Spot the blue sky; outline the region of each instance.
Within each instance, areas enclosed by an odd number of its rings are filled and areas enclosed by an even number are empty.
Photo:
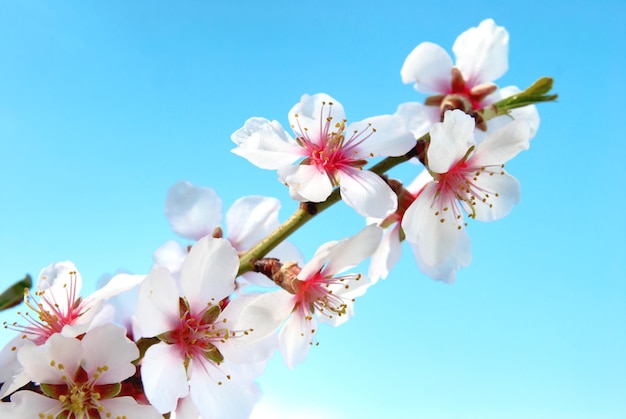
[[[626,227],[621,217],[626,201],[624,82],[626,4],[618,1],[576,2],[414,1],[360,2],[177,2],[151,1],[0,2],[0,283],[4,286],[55,261],[73,260],[91,289],[102,274],[125,270],[142,274],[150,268],[152,250],[173,237],[163,213],[166,190],[180,179],[215,188],[227,207],[241,195],[271,195],[283,200],[282,220],[297,207],[273,172],[257,169],[231,152],[230,135],[250,117],[260,116],[287,124],[287,112],[303,93],[327,92],[343,104],[351,121],[394,111],[400,103],[424,99],[411,86],[401,84],[399,70],[407,54],[422,40],[438,43],[449,51],[457,35],[490,16],[510,32],[509,70],[497,84],[525,87],[542,75],[554,77],[558,103],[540,104],[541,127],[530,148],[506,166],[522,184],[522,201],[502,222],[470,224],[474,262],[450,286],[432,281],[419,272],[408,252],[391,275],[357,301],[355,318],[338,329],[323,328],[307,362],[292,372],[274,358],[260,381],[266,398],[258,411],[273,412],[270,417],[378,418],[391,417],[505,419],[528,418],[613,419],[626,417]],[[308,258],[322,242],[355,234],[364,224],[353,211],[338,204],[291,238]],[[408,178],[416,168],[410,167],[397,172]]]

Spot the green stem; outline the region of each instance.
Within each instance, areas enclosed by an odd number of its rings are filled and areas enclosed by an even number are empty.
[[[237,276],[253,270],[254,266],[254,262],[264,257],[279,244],[315,216],[331,206],[341,200],[339,189],[335,189],[326,201],[320,203],[302,202],[297,210],[284,222],[265,238],[251,249],[240,256],[240,264]]]

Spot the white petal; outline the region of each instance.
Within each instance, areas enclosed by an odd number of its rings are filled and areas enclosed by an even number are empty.
[[[474,167],[493,166],[498,166],[508,161],[517,155],[520,151],[529,149],[529,144],[530,128],[527,122],[523,120],[512,121],[500,129],[492,133],[479,144],[476,148],[473,156],[469,159],[468,164]]]
[[[425,42],[418,45],[408,56],[405,60],[400,72],[403,83],[408,83],[415,82],[415,89],[421,92],[426,93],[434,92],[441,93],[448,93],[451,87],[451,72],[453,64],[450,56],[443,48],[436,44],[428,42]]]
[[[366,158],[374,156],[399,156],[404,154],[416,145],[415,137],[407,128],[401,118],[391,115],[381,115],[379,116],[371,117],[357,123],[353,123],[348,126],[345,133],[349,134],[355,131],[362,132],[369,126],[375,130],[370,137],[365,140],[358,148],[359,152],[359,157]]]
[[[142,405],[129,396],[123,396],[102,400],[101,402],[104,408],[102,413],[102,417],[121,418],[130,418],[153,419],[162,419],[163,417],[155,408],[149,405]]]
[[[153,337],[175,328],[179,319],[179,294],[177,286],[167,269],[159,267],[152,271],[143,282],[139,289],[136,317],[142,331],[142,337]]]
[[[274,198],[258,196],[246,196],[235,201],[226,214],[226,226],[228,233],[228,239],[235,248],[239,251],[244,251],[249,249],[260,241],[279,225],[278,216],[278,212],[281,206],[280,201]]]
[[[305,265],[297,276],[300,280],[306,280],[319,273],[335,251],[341,246],[341,242],[337,241],[330,241],[319,246],[311,260]]]
[[[319,93],[312,95],[304,94],[301,98],[300,102],[293,106],[288,115],[290,124],[294,131],[302,136],[306,136],[316,144],[320,144],[326,141],[326,136],[322,135],[323,128],[320,130],[327,122],[327,118],[331,117],[331,128],[337,123],[346,119],[344,108],[339,102],[330,96],[324,93]]]
[[[37,283],[37,288],[40,290],[46,290],[56,283],[63,288],[67,287],[70,282],[73,282],[78,294],[82,287],[82,277],[74,265],[71,261],[65,261],[61,262],[53,263],[40,271]]]
[[[256,384],[242,380],[237,371],[230,371],[223,362],[220,369],[229,370],[223,373],[214,367],[208,366],[210,371],[193,364],[193,370],[190,379],[190,396],[203,418],[222,418],[243,419],[248,418],[254,405],[260,397],[260,393]]]
[[[278,180],[282,183],[288,186],[286,179],[290,176],[294,174],[302,166],[299,164],[292,166],[285,166],[277,170]],[[305,201],[307,200],[299,196],[294,196],[295,192],[290,189],[291,196],[294,200],[301,201]]]
[[[400,230],[400,224],[396,223],[394,226],[386,229],[378,247],[372,256],[368,273],[368,275],[372,280],[373,284],[377,282],[379,278],[385,279],[391,270],[400,259],[401,255],[401,243],[399,238]]]
[[[314,317],[309,320],[306,320],[304,313],[300,310],[294,312],[285,324],[279,335],[279,349],[282,355],[284,362],[289,368],[294,369],[296,365],[300,364],[307,358],[314,332],[317,328],[317,323]]]
[[[93,302],[86,300],[83,301],[89,304],[84,310],[91,311],[92,309],[96,312],[91,318],[85,333],[93,329],[115,321],[115,307],[111,304],[97,297]],[[69,325],[65,325],[62,331],[62,335],[70,337],[77,337],[82,333],[77,333],[82,327],[72,329],[71,333],[68,329]],[[89,300],[93,295],[93,294],[87,297]],[[85,316],[81,316],[82,319]]]
[[[231,139],[237,144],[237,148],[233,149],[232,152],[245,158],[252,163],[257,166],[264,169],[277,169],[292,164],[302,156],[304,151],[288,134],[277,121],[270,121],[266,119],[254,117],[247,120],[243,127],[233,133]]]
[[[15,406],[12,404],[8,402],[4,402],[0,401],[0,417],[5,418],[12,418],[16,417],[14,411],[15,413]],[[34,412],[36,413],[31,413],[31,415],[36,415],[42,412]]]
[[[440,122],[441,114],[439,107],[435,106],[427,106],[421,103],[415,102],[409,102],[399,105],[394,115],[399,117],[403,126],[414,135],[415,138],[419,138],[428,132],[434,124]]]
[[[239,266],[239,259],[236,251],[227,240],[204,237],[193,246],[182,267],[180,278],[181,287],[192,308],[196,310],[203,310],[209,303],[216,304],[234,291],[235,287],[235,279]]]
[[[77,337],[81,334],[102,326],[106,324],[112,324],[115,320],[115,307],[111,304],[102,300],[97,300],[94,304],[89,306],[88,310],[95,310],[95,315],[90,320],[87,328],[83,332],[79,332],[83,327],[75,327],[76,325],[69,326],[69,325],[64,326],[62,333],[64,336],[73,337]]]
[[[46,418],[51,417],[49,414],[58,412],[58,408],[61,404],[59,400],[50,398],[32,391],[19,391],[12,395],[9,411],[11,415],[1,417],[14,418]]]
[[[457,223],[452,220],[452,213],[447,220],[442,215],[444,211],[433,204],[438,189],[436,183],[429,183],[422,192],[406,211],[402,221],[402,227],[405,232],[407,241],[415,245],[423,262],[430,266],[437,266],[449,258],[457,247],[457,243],[463,233],[463,229],[459,230]]]
[[[527,122],[529,126],[529,139],[533,139],[536,135],[540,124],[540,119],[538,111],[536,105],[529,105],[524,107],[514,109],[510,111],[510,116],[515,120],[523,120]]]
[[[17,390],[30,381],[29,377],[23,373],[23,367],[19,362],[17,356],[19,349],[27,343],[31,346],[32,342],[22,337],[21,334],[8,341],[0,352],[0,383],[4,383],[0,387],[0,400]]]
[[[228,317],[232,313],[238,313],[234,322],[235,328],[243,330],[253,328],[254,332],[250,334],[251,340],[255,339],[254,335],[263,338],[277,330],[291,313],[293,309],[295,300],[295,296],[281,289],[276,291],[264,293],[257,296],[249,297],[240,297],[230,302],[224,311],[223,317]],[[243,306],[235,307],[237,301],[243,302]]]
[[[435,265],[427,265],[421,257],[421,255],[416,246],[410,243],[408,243],[416,259],[418,266],[423,273],[435,280],[441,281],[452,284],[455,280],[457,270],[463,267],[467,267],[471,262],[471,248],[469,236],[465,230],[461,230],[456,246],[446,259]]]
[[[486,19],[480,23],[478,27],[469,28],[457,38],[453,46],[453,51],[456,57],[456,65],[461,71],[469,87],[473,87],[486,82],[492,82],[504,74],[508,68],[508,47],[509,35],[504,27],[496,25],[492,19]]]
[[[170,224],[173,231],[180,236],[194,240],[197,240],[204,236],[212,233],[215,227],[219,226],[221,219],[222,203],[216,191],[207,187],[197,187],[187,181],[180,181],[172,186],[168,190],[165,207],[165,214]]]
[[[96,291],[86,298],[86,300],[107,300],[114,296],[127,291],[137,286],[145,279],[146,275],[135,275],[122,273],[116,275],[112,278],[101,288]]]
[[[139,351],[136,345],[126,337],[126,329],[112,324],[106,324],[106,325],[93,329],[86,333],[81,341],[84,353],[84,359],[83,366],[88,375],[92,378],[97,372],[99,377],[95,382],[97,384],[107,384],[118,383],[133,375],[136,369],[131,362],[135,360],[139,357]],[[99,371],[98,369],[105,366],[108,368],[103,371]]]
[[[156,266],[166,267],[172,275],[177,276],[187,255],[187,250],[181,244],[174,240],[169,240],[153,252],[153,256]]]
[[[350,168],[342,169],[340,181],[340,188],[341,196],[345,203],[354,209],[359,214],[365,217],[375,217],[382,218],[397,210],[397,196],[385,181],[382,180],[380,176],[367,170]]]
[[[279,290],[252,297],[239,297],[231,300],[219,320],[226,319],[224,327],[230,330],[249,331],[246,335],[236,337],[225,341],[219,348],[225,358],[237,363],[248,363],[257,362],[269,359],[275,349],[275,333],[291,313],[294,306],[294,296],[280,288]]]
[[[140,336],[140,333],[135,333],[133,330],[133,323],[136,323],[136,318],[135,314],[137,310],[137,303],[139,292],[139,286],[130,290],[115,296],[108,300],[102,311],[106,310],[106,305],[112,306],[114,313],[114,317],[113,322],[126,328],[129,332],[130,336]]]
[[[489,192],[489,197],[486,202],[478,201],[475,207],[476,215],[476,219],[482,221],[492,221],[505,217],[512,209],[513,205],[519,203],[520,197],[520,185],[518,180],[507,173],[503,174],[496,173],[492,176],[487,175],[485,176],[481,175],[477,182],[477,186],[484,190]]]
[[[18,352],[18,359],[24,368],[24,372],[29,376],[32,381],[48,384],[63,384],[68,382],[80,365],[83,354],[83,350],[79,340],[63,336],[57,333],[50,336],[44,345],[40,346],[29,344],[24,345]]]
[[[177,407],[170,417],[174,419],[200,419],[200,414],[197,409],[190,396],[188,396],[179,400]]]
[[[4,383],[12,376],[14,372],[21,368],[17,359],[17,352],[28,340],[23,338],[23,334],[19,334],[6,343],[0,352],[0,382]]]
[[[290,189],[290,193],[294,199],[302,198],[306,201],[317,202],[324,202],[332,192],[333,188],[332,184],[325,171],[314,165],[298,165],[292,174],[286,176],[285,181]]]
[[[428,165],[431,171],[438,173],[446,173],[456,163],[465,156],[473,141],[473,133],[475,125],[474,119],[460,110],[452,110],[445,113],[444,121],[434,125],[430,132],[430,142],[427,153],[428,159]]]
[[[356,235],[342,242],[340,246],[332,253],[330,259],[323,271],[325,276],[333,276],[356,266],[373,254],[381,240],[382,234],[382,229],[376,225],[372,224],[363,229]]]
[[[174,345],[168,345],[162,342],[148,348],[142,361],[141,376],[143,386],[146,397],[155,408],[161,413],[166,413],[175,409],[179,398],[183,398],[188,394],[189,388],[183,360],[179,348]]]

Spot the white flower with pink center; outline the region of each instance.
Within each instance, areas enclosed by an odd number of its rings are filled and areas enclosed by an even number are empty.
[[[430,142],[427,153],[428,168],[433,180],[428,182],[404,214],[402,225],[407,241],[413,245],[418,264],[422,270],[434,278],[452,283],[457,269],[468,265],[471,259],[470,244],[465,228],[464,211],[471,218],[483,221],[492,221],[504,217],[520,199],[519,181],[504,171],[504,164],[529,146],[529,125],[524,121],[513,121],[488,136],[478,145],[474,145],[474,119],[459,110],[446,111],[443,123],[437,123],[430,132]]]
[[[420,43],[407,57],[401,69],[401,75],[403,83],[414,83],[415,89],[421,93],[437,93],[427,98],[424,105],[417,103],[407,103],[400,106],[397,114],[406,119],[410,125],[416,128],[415,135],[420,136],[428,130],[427,121],[431,125],[441,121],[444,111],[452,109],[459,109],[469,112],[480,109],[501,99],[519,92],[517,87],[509,86],[499,90],[493,82],[502,76],[508,69],[508,51],[509,35],[505,28],[497,25],[492,19],[486,19],[476,27],[470,28],[457,37],[452,49],[456,58],[455,65],[449,54],[439,45],[429,42]],[[509,115],[514,119],[524,119],[530,124],[532,139],[539,125],[539,116],[535,105],[512,110]],[[488,124],[490,131],[500,128],[510,120],[506,115],[490,120]],[[488,128],[484,123],[478,126],[482,129]]]
[[[260,362],[270,356],[269,348],[254,346],[268,335],[266,317],[269,313],[263,309],[257,310],[251,302],[251,298],[238,297],[231,301],[227,298],[234,292],[239,260],[236,251],[227,240],[203,237],[192,247],[181,268],[178,284],[166,268],[156,268],[147,277],[140,288],[137,313],[137,322],[143,338],[157,337],[160,341],[147,349],[141,365],[141,375],[146,397],[162,414],[175,410],[179,400],[189,396],[203,417],[247,417],[258,396],[258,391],[253,382],[254,375],[240,364]],[[184,296],[179,297],[179,285]]]
[[[117,397],[121,389],[121,382],[134,374],[136,367],[131,363],[139,357],[139,351],[133,342],[125,336],[126,329],[110,324],[89,330],[81,340],[64,336],[58,333],[53,335],[40,347],[30,343],[21,348],[18,354],[18,358],[30,380],[39,384],[43,394],[27,391],[19,391],[11,396],[10,411],[15,418],[148,418],[158,419],[162,416],[151,406],[138,404],[131,396]]]
[[[16,357],[17,351],[26,341],[31,341],[37,345],[43,345],[51,335],[58,333],[68,337],[75,337],[87,331],[92,327],[112,321],[113,317],[113,310],[102,310],[105,302],[113,296],[131,289],[143,280],[144,276],[140,275],[119,274],[113,277],[107,284],[84,299],[80,295],[82,284],[82,277],[72,262],[66,261],[52,264],[41,271],[35,292],[25,291],[24,302],[30,311],[18,312],[24,321],[24,325],[17,322],[11,324],[3,323],[6,329],[18,331],[20,335],[10,341],[0,353],[0,381],[5,383],[0,392],[0,398],[24,384],[25,377],[19,373],[21,369]]]
[[[85,332],[89,327],[105,301],[112,296],[128,290],[138,284],[145,276],[122,274],[114,276],[105,286],[83,299],[80,295],[82,284],[82,277],[72,262],[67,261],[52,264],[41,271],[37,286],[38,290],[31,294],[27,289],[24,300],[25,304],[30,311],[19,313],[27,324],[23,325],[17,324],[9,325],[5,324],[5,328],[13,329],[22,332],[28,339],[33,341],[38,345],[43,344],[53,333],[61,333],[66,336],[73,337]]]
[[[387,184],[375,173],[362,169],[369,158],[380,156],[398,156],[404,154],[416,144],[414,138],[394,116],[384,115],[369,118],[359,122],[348,124],[341,104],[325,93],[311,96],[305,95],[290,111],[288,117],[296,138],[292,138],[277,121],[271,121],[261,118],[250,118],[244,126],[232,135],[232,140],[238,145],[232,151],[261,168],[278,170],[280,180],[289,186],[291,196],[300,201],[322,202],[327,199],[335,187],[339,187],[342,199],[361,215],[383,217],[397,208],[396,196]]]
[[[336,327],[352,317],[354,299],[363,294],[371,283],[367,277],[359,273],[343,273],[362,262],[373,253],[380,241],[382,231],[378,226],[370,225],[354,236],[339,242],[328,242],[319,248],[312,259],[301,270],[297,265],[288,263],[282,266],[280,283],[285,290],[268,293],[258,297],[257,303],[274,313],[273,321],[276,329],[283,325],[279,337],[279,349],[283,356],[284,362],[291,368],[303,362],[308,355],[309,347],[314,344],[318,320]]]

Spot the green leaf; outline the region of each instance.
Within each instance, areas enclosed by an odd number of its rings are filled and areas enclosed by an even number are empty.
[[[552,89],[553,83],[553,79],[549,77],[542,77],[536,81],[529,87],[524,91],[530,95],[544,95],[548,93]]]
[[[17,282],[4,291],[0,296],[0,310],[4,310],[15,306],[19,304],[23,301],[24,297],[24,289],[32,287],[32,278],[27,274],[23,279]]]
[[[496,108],[500,111],[508,110],[542,102],[555,101],[559,95],[554,94],[550,95],[546,94],[552,89],[553,79],[548,77],[542,77],[536,81],[529,87],[525,90],[519,93],[503,99],[495,104]]]

